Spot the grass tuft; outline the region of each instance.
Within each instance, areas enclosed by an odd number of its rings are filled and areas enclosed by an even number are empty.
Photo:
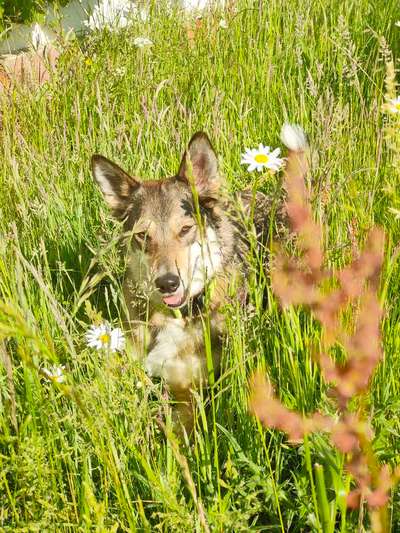
[[[398,244],[399,240],[398,169],[398,116],[383,112],[386,70],[390,52],[396,69],[399,51],[398,3],[394,1],[303,2],[299,0],[237,1],[236,8],[207,15],[188,39],[189,21],[155,1],[149,19],[117,33],[104,32],[68,44],[52,82],[35,91],[16,90],[1,99],[0,234],[0,478],[0,528],[4,531],[312,531],[337,515],[336,530],[354,532],[367,517],[345,511],[345,497],[350,489],[342,455],[321,435],[311,436],[304,445],[292,446],[278,430],[265,430],[248,412],[248,376],[257,369],[267,370],[286,407],[307,414],[318,410],[331,415],[335,411],[311,352],[321,339],[319,324],[300,307],[282,312],[266,281],[249,281],[252,305],[245,311],[233,302],[227,310],[228,330],[222,374],[212,388],[213,408],[207,412],[199,396],[197,430],[192,443],[177,443],[171,435],[170,407],[159,386],[148,381],[141,365],[119,354],[102,355],[86,348],[84,334],[96,313],[115,324],[120,320],[122,268],[118,254],[119,227],[112,220],[90,175],[90,156],[100,152],[142,178],[161,178],[175,173],[187,141],[196,130],[206,130],[221,157],[221,167],[232,190],[252,186],[254,175],[244,172],[239,160],[244,148],[262,143],[277,147],[283,122],[300,123],[309,135],[312,152],[310,184],[314,214],[321,225],[327,267],[337,272],[363,243],[371,226],[382,225],[387,237],[381,287],[383,357],[365,397],[375,434],[372,446],[379,460],[395,467],[400,456],[400,360]],[[40,368],[65,364],[65,383],[46,382]],[[393,492],[389,504],[390,530],[400,530],[399,492]],[[133,43],[136,36],[148,36],[155,46],[138,50]],[[265,286],[269,297],[266,309],[262,303]],[[228,29],[218,27],[222,16]],[[255,257],[254,271],[261,269]]]

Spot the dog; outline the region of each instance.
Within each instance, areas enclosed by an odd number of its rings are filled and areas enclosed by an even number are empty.
[[[176,402],[175,417],[189,433],[193,426],[193,401],[191,391],[208,383],[211,374],[218,375],[221,362],[222,341],[225,333],[225,322],[222,308],[232,294],[238,295],[244,302],[246,298],[245,283],[250,238],[247,222],[251,215],[252,234],[259,246],[264,246],[268,237],[273,201],[261,192],[247,190],[230,197],[226,192],[226,185],[219,171],[217,156],[206,133],[199,132],[192,137],[182,159],[177,174],[166,179],[142,181],[131,176],[114,163],[99,154],[92,157],[92,173],[116,219],[122,222],[125,239],[124,250],[127,265],[123,288],[127,314],[126,327],[130,331],[131,349],[134,357],[143,361],[146,372],[152,378],[162,378]],[[297,127],[286,126],[285,141],[289,148],[287,168],[298,168],[306,147],[304,137]]]

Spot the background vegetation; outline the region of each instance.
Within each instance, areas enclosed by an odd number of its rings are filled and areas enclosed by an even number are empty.
[[[3,24],[6,22],[30,22],[44,12],[46,6],[50,4],[56,3],[59,5],[63,5],[67,4],[69,0],[63,0],[59,1],[51,0],[0,0],[0,20]]]
[[[102,153],[141,177],[158,178],[175,173],[187,141],[195,130],[207,130],[221,156],[221,166],[231,188],[251,186],[253,178],[238,165],[243,148],[263,143],[278,146],[281,124],[287,120],[302,124],[310,136],[313,153],[312,182],[316,217],[323,225],[329,267],[342,267],[373,224],[384,226],[387,239],[382,287],[384,358],[362,403],[372,414],[375,451],[381,460],[395,466],[400,453],[400,361],[398,241],[399,177],[396,155],[384,140],[388,121],[380,110],[384,97],[385,58],[399,53],[398,3],[394,1],[313,1],[237,2],[237,10],[205,17],[193,40],[188,38],[188,22],[179,15],[155,5],[147,22],[139,22],[116,34],[106,32],[68,44],[52,82],[36,91],[15,91],[1,100],[0,233],[0,335],[5,341],[1,350],[12,358],[11,375],[0,365],[0,528],[4,531],[322,531],[318,518],[318,503],[313,497],[314,463],[323,465],[329,503],[340,511],[352,481],[343,470],[343,458],[322,434],[310,438],[306,446],[289,444],[282,432],[266,430],[248,413],[248,375],[256,368],[267,368],[278,395],[286,406],[307,413],[318,409],[332,414],[333,407],[310,350],[319,342],[320,329],[306,312],[296,308],[282,312],[272,293],[263,307],[264,283],[250,282],[252,306],[244,312],[234,302],[227,308],[228,335],[222,375],[213,387],[207,414],[200,396],[198,428],[192,444],[180,444],[160,429],[159,420],[165,418],[169,428],[169,406],[159,384],[149,383],[140,364],[122,356],[106,356],[86,348],[84,334],[97,312],[117,324],[121,302],[121,273],[116,244],[119,229],[111,219],[90,174],[89,161],[94,152]],[[338,514],[337,532],[368,529],[367,517],[356,511]],[[66,384],[47,383],[38,369],[53,364],[66,364]],[[394,491],[391,502],[392,531],[400,530],[399,493]],[[138,50],[132,42],[136,36],[148,36],[155,46]],[[222,15],[228,23],[228,29],[218,27]]]

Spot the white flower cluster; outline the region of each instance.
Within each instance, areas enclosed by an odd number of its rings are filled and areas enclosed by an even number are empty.
[[[284,159],[279,157],[281,152],[280,147],[273,150],[268,146],[264,146],[261,142],[258,148],[248,149],[242,155],[241,164],[248,165],[248,171],[252,172],[256,170],[260,172],[265,169],[271,173],[277,172],[283,168],[285,163]],[[306,135],[303,129],[299,125],[287,123],[283,125],[281,132],[281,141],[292,151],[302,151],[306,150],[308,145]]]
[[[183,8],[187,11],[198,10],[202,10],[209,6],[209,1],[207,0],[183,0],[182,3]]]
[[[223,8],[226,6],[227,2],[226,0],[181,0],[181,4],[183,9],[187,12],[196,12],[203,11],[207,9],[211,9],[216,7]]]
[[[92,325],[86,333],[86,340],[89,347],[110,352],[122,351],[125,346],[125,340],[123,332],[120,328],[112,328],[111,323],[105,322],[97,326]],[[41,372],[44,376],[46,381],[61,384],[65,382],[65,365],[55,365],[48,368],[42,367]]]
[[[144,12],[139,10],[135,4],[130,0],[101,0],[94,8],[92,13],[88,20],[84,22],[85,26],[89,28],[91,31],[100,30],[107,28],[113,30],[124,28],[129,25],[130,19],[134,16],[139,16],[143,19],[145,16]]]
[[[133,44],[138,48],[145,48],[149,47],[153,45],[153,43],[149,38],[145,37],[138,37],[134,39]]]

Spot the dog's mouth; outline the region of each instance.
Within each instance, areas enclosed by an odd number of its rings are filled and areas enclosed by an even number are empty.
[[[161,298],[163,302],[167,307],[172,308],[180,308],[186,304],[187,296],[187,292],[181,283],[178,289],[173,292],[161,294]]]
[[[162,300],[165,305],[170,308],[175,309],[183,308],[188,305],[190,301],[194,301],[197,297],[203,293],[203,289],[199,290],[196,294],[192,295],[188,290],[182,288],[175,292],[176,293],[162,295]]]
[[[182,282],[178,289],[174,292],[166,293],[161,293],[161,297],[163,304],[172,309],[176,309],[183,308],[188,305],[190,306],[191,302],[195,302],[204,294],[205,288],[205,284],[202,280],[200,283],[198,279],[192,283],[188,286],[185,286]]]
[[[171,308],[178,308],[185,304],[186,298],[185,294],[177,293],[174,294],[162,297],[162,299],[164,304]]]

